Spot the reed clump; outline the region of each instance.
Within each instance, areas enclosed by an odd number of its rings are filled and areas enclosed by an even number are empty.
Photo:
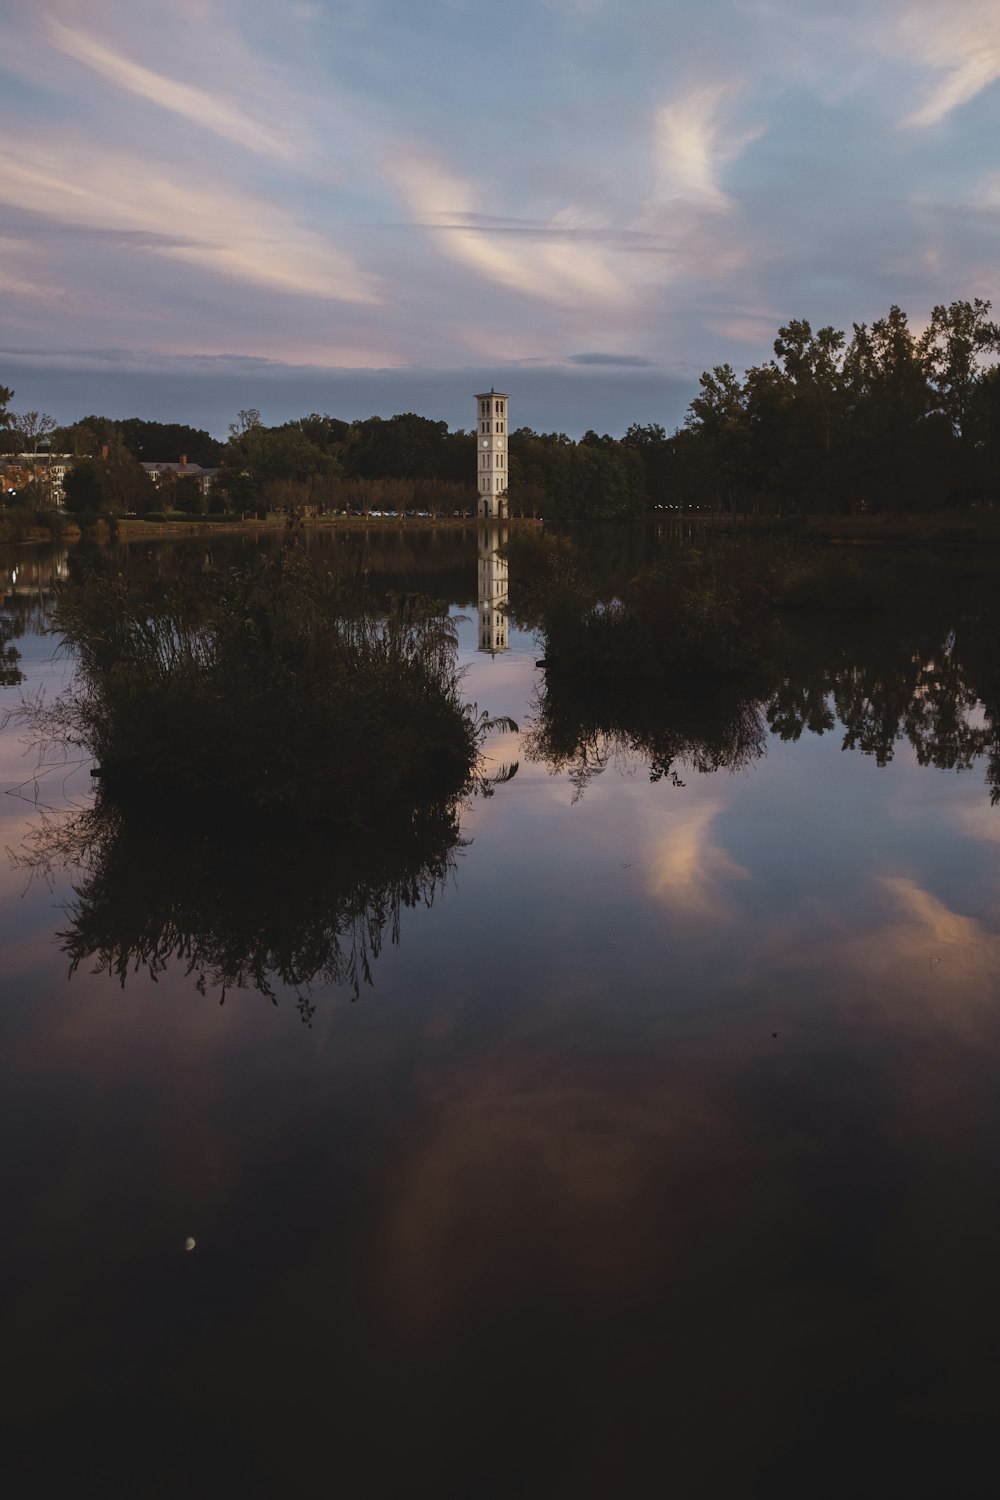
[[[165,580],[142,570],[111,574],[92,570],[59,591],[53,626],[76,654],[79,668],[72,689],[53,705],[35,704],[28,716],[37,737],[73,742],[93,756],[105,788],[122,797],[190,802],[203,806],[361,825],[424,787],[454,791],[474,774],[484,719],[461,701],[455,629],[442,607],[412,594],[393,597],[387,611],[374,609],[362,572],[318,568],[301,548],[292,546],[226,573],[189,571]]]

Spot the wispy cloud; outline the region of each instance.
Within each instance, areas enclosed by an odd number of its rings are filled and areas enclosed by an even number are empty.
[[[654,362],[641,356],[603,352],[590,352],[565,356],[568,363],[586,366],[609,366],[643,368],[649,368],[653,367]]]
[[[55,285],[39,272],[37,248],[29,241],[5,236],[0,238],[0,291],[10,296],[42,302],[47,305],[65,301],[66,295],[64,288]]]
[[[414,224],[433,234],[441,250],[494,282],[553,303],[575,305],[582,301],[617,306],[630,301],[630,287],[614,268],[604,249],[569,231],[588,228],[571,208],[562,211],[544,228],[535,226],[528,246],[502,240],[480,221],[482,192],[453,173],[427,153],[412,150],[395,153],[388,167],[408,207]]]
[[[737,131],[728,123],[726,110],[733,92],[727,83],[715,83],[685,88],[656,111],[654,129],[654,148],[657,171],[657,196],[662,200],[675,200],[710,209],[727,209],[731,201],[722,188],[723,169],[763,132],[761,128]]]
[[[552,219],[535,219],[476,212],[455,212],[449,221],[447,216],[425,223],[421,227],[437,230],[456,230],[485,235],[541,240],[555,240],[562,239],[601,245],[617,250],[657,253],[668,247],[664,237],[652,231],[590,222],[569,210]]]
[[[254,119],[236,104],[226,100],[218,90],[210,92],[156,72],[125,57],[87,33],[50,19],[47,27],[52,40],[62,52],[87,66],[117,86],[251,151],[277,158],[292,159],[295,153],[291,145]]]
[[[21,368],[58,371],[62,370],[164,375],[198,379],[225,376],[294,380],[305,374],[344,369],[382,371],[398,367],[399,361],[389,354],[377,359],[367,350],[334,350],[326,346],[315,346],[289,351],[288,359],[241,353],[235,350],[222,354],[198,352],[185,340],[184,350],[110,348],[41,350],[16,347],[0,347],[0,363]]]
[[[775,331],[781,322],[781,314],[769,308],[766,311],[730,314],[710,320],[708,324],[710,329],[726,339],[749,344],[758,347],[768,344],[774,336]]]
[[[81,228],[154,236],[147,243],[148,253],[182,261],[225,277],[287,293],[297,293],[352,302],[377,302],[375,280],[358,269],[351,258],[265,199],[216,182],[193,183],[146,159],[61,143],[21,143],[14,149],[0,147],[0,202]]]
[[[934,0],[914,0],[894,27],[894,36],[904,53],[938,73],[939,77],[920,106],[904,118],[902,124],[908,128],[928,127],[939,123],[1000,78],[1000,12],[994,0],[951,0],[946,7]]]
[[[982,108],[967,103],[1000,76],[1000,11],[995,0],[844,0],[834,11],[815,0],[714,0],[700,8],[635,0],[516,0],[470,29],[471,0],[410,9],[368,0],[297,0],[269,8],[254,0],[9,0],[0,7],[0,221],[0,275],[9,342],[62,346],[72,317],[73,343],[270,354],[326,362],[494,370],[505,360],[545,367],[547,380],[607,391],[608,412],[642,386],[644,358],[691,380],[706,364],[765,357],[778,322],[794,313],[842,327],[904,301],[915,320],[964,288],[998,300],[994,238],[1000,191]],[[503,120],[503,149],[490,151],[490,122]],[[577,409],[552,421],[575,431]],[[582,425],[609,426],[599,407]]]

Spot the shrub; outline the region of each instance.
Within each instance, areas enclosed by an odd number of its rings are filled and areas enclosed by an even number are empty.
[[[106,786],[125,798],[134,794],[277,814],[358,824],[424,785],[461,787],[477,765],[478,735],[486,724],[460,702],[455,629],[441,608],[413,595],[395,597],[386,615],[375,612],[361,574],[323,572],[299,547],[290,546],[225,574],[206,575],[193,568],[168,584],[152,576],[90,573],[58,594],[53,624],[79,656],[77,682],[65,697],[34,715],[35,734],[72,740],[96,757]]]

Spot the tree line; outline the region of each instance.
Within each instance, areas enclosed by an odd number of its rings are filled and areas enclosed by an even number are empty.
[[[771,362],[748,369],[741,381],[728,363],[703,374],[684,428],[674,439],[672,488],[700,505],[733,512],[798,513],[918,512],[995,501],[1000,493],[1000,367],[988,360],[1000,350],[1000,330],[990,317],[991,303],[977,299],[936,306],[924,332],[916,333],[898,305],[873,324],[854,324],[851,340],[831,326],[814,331],[804,319],[780,327]]]
[[[653,508],[750,514],[917,512],[995,502],[1000,492],[1000,334],[987,301],[977,299],[936,306],[925,329],[916,332],[898,305],[872,324],[852,324],[852,334],[796,319],[778,328],[771,359],[738,375],[729,363],[703,373],[683,426],[670,435],[659,423],[632,424],[620,438],[587,430],[579,440],[522,426],[509,434],[509,513],[553,520],[629,518]],[[275,509],[474,513],[477,435],[411,412],[350,422],[318,412],[270,427],[255,408],[240,412],[224,442],[190,426],[92,415],[61,429],[44,414],[10,412],[13,392],[0,387],[0,446],[11,452],[37,452],[41,443],[77,458],[66,482],[66,506],[80,515],[171,510],[228,513]],[[196,480],[174,475],[157,492],[142,463],[177,463],[183,454],[190,463],[219,470],[208,494]]]

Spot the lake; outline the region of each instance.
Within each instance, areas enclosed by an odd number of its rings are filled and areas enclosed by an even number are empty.
[[[357,548],[381,591],[415,588],[448,601],[457,622],[468,699],[520,726],[486,739],[483,780],[452,822],[338,845],[329,835],[219,845],[204,829],[72,824],[92,801],[89,760],[50,749],[42,767],[9,722],[1,734],[3,1079],[7,1417],[17,1438],[16,1495],[69,1486],[114,1496],[964,1496],[994,1493],[1000,1242],[1000,560],[875,557],[864,564],[894,577],[892,605],[873,614],[796,618],[767,685],[733,684],[691,702],[633,690],[599,706],[547,685],[534,632],[502,610],[506,573],[470,529],[312,538],[312,548]],[[55,546],[0,555],[7,643],[0,711],[26,693],[57,693],[72,666],[43,629],[54,583],[77,564]],[[594,544],[624,576],[657,540],[625,529]],[[190,544],[206,566],[260,544],[241,539]],[[169,569],[178,544],[132,544]]]

